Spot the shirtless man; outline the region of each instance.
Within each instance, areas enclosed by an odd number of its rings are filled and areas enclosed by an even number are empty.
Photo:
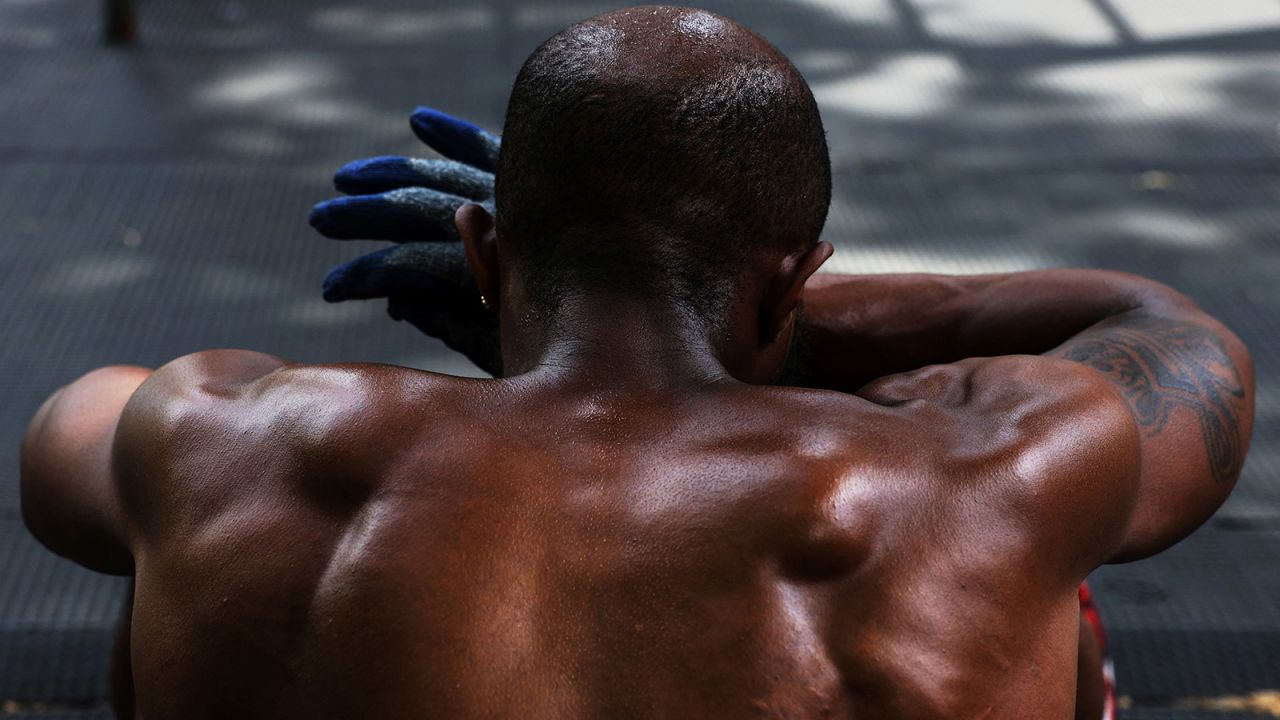
[[[513,88],[498,175],[497,223],[481,205],[464,205],[455,217],[479,295],[500,327],[502,379],[465,379],[383,365],[303,366],[254,352],[219,350],[183,357],[157,370],[105,367],[56,392],[34,418],[22,451],[23,513],[32,532],[52,550],[98,571],[135,577],[131,656],[139,717],[156,718],[1072,718],[1076,702],[1080,582],[1099,564],[1150,556],[1205,522],[1233,488],[1252,429],[1253,373],[1248,352],[1232,333],[1172,289],[1127,274],[1062,270],[982,277],[813,275],[832,250],[818,239],[830,198],[830,169],[817,109],[803,79],[777,50],[745,29],[705,12],[646,7],[600,16],[562,31],[528,59]],[[775,386],[801,322],[809,338],[804,389]]]

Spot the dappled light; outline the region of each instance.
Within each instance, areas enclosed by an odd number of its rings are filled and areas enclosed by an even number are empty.
[[[1256,688],[1215,686],[1215,671],[1259,685],[1263,658],[1280,656],[1280,606],[1255,587],[1235,595],[1219,588],[1159,586],[1164,578],[1198,566],[1238,579],[1247,563],[1280,563],[1280,327],[1280,0],[709,0],[705,6],[752,27],[787,53],[810,82],[821,109],[833,157],[835,197],[823,237],[838,248],[826,271],[988,273],[1073,265],[1137,272],[1176,286],[1224,320],[1254,349],[1260,381],[1254,448],[1239,489],[1212,527],[1158,560],[1100,573],[1099,593],[1122,639],[1165,640],[1166,674],[1151,674],[1137,661],[1122,678],[1139,695],[1174,691],[1218,696]],[[499,133],[512,79],[529,51],[557,29],[618,3],[539,0],[424,0],[206,2],[141,0],[141,36],[134,47],[107,50],[100,45],[98,4],[70,0],[4,0],[0,10],[0,271],[6,336],[0,359],[11,389],[3,435],[11,440],[42,398],[68,378],[106,361],[154,365],[206,347],[248,347],[306,362],[373,361],[479,376],[462,357],[387,316],[382,302],[324,303],[319,288],[328,268],[382,244],[324,240],[306,225],[311,205],[333,195],[332,174],[348,160],[379,155],[430,155],[407,126],[412,108],[429,104]],[[43,582],[75,586],[76,593],[0,594],[0,668],[0,693],[57,691],[91,701],[102,693],[101,667],[69,661],[55,683],[25,660],[4,666],[7,638],[47,660],[26,632],[55,625],[90,660],[107,644],[118,601],[112,586],[36,553],[17,516],[16,442],[0,442],[0,564]],[[1206,661],[1193,652],[1205,633],[1229,630],[1251,637]],[[1193,613],[1216,598],[1234,614],[1228,619]]]
[[[813,83],[813,91],[821,107],[848,113],[856,117],[867,117],[888,120],[899,120],[934,116],[955,104],[966,81],[965,75],[955,58],[941,53],[904,54],[883,61],[873,72]]]
[[[1084,235],[1113,232],[1131,237],[1137,242],[1182,249],[1211,251],[1236,242],[1235,238],[1218,224],[1203,218],[1197,214],[1183,209],[1165,208],[1133,208],[1084,214],[1068,221],[1066,230]]]
[[[393,42],[400,41],[428,42],[434,34],[482,30],[492,25],[492,10],[482,7],[438,10],[434,9],[406,10],[387,12],[365,7],[340,6],[322,9],[311,15],[310,24],[318,30],[342,35],[358,34],[368,40]]]
[[[198,100],[211,105],[225,104],[233,106],[246,106],[265,103],[284,104],[295,100],[303,93],[330,87],[334,84],[334,73],[330,67],[314,62],[294,62],[274,64],[217,80],[207,85],[198,95]]]
[[[1230,172],[1234,162],[1254,167],[1280,147],[1278,50],[1234,39],[1242,33],[1255,39],[1280,30],[1280,2],[1228,0],[1211,4],[1138,0],[1066,0],[1048,5],[1000,0],[798,0],[777,8],[719,1],[710,5],[774,39],[809,77],[824,114],[836,168],[836,198],[826,236],[840,248],[830,268],[972,272],[1099,262],[1096,243],[1135,242],[1139,246],[1201,253],[1234,243],[1257,244],[1259,218],[1253,208],[1195,201],[1208,190],[1179,172]],[[145,55],[106,55],[77,75],[49,76],[63,92],[50,94],[33,82],[0,86],[7,107],[38,106],[47,118],[82,116],[79,99],[108,91],[126,100],[87,134],[54,134],[63,126],[14,117],[3,142],[27,152],[49,152],[69,144],[149,157],[207,152],[221,164],[278,162],[268,183],[300,183],[309,190],[283,206],[258,191],[228,195],[228,216],[208,219],[232,245],[209,243],[200,252],[222,257],[233,245],[244,262],[277,237],[249,241],[235,215],[267,219],[317,259],[283,269],[259,268],[304,301],[325,260],[344,256],[336,247],[309,242],[302,219],[308,202],[324,193],[325,175],[343,160],[364,155],[421,152],[404,127],[407,110],[429,102],[497,129],[508,84],[524,53],[555,28],[606,7],[601,3],[499,2],[425,6],[403,0],[369,3],[158,5],[145,8]],[[0,51],[21,52],[42,43],[73,42],[93,27],[68,0],[22,0],[0,8]],[[160,262],[171,246],[160,218],[192,206],[193,199],[166,198],[170,189],[223,182],[177,170],[176,185],[146,171],[130,194],[144,203],[128,222],[159,241],[115,251],[134,255],[123,263]],[[83,286],[147,288],[165,277],[116,269]],[[196,283],[186,301],[227,302],[229,286],[250,293],[255,283]],[[1105,183],[1069,182],[1042,176],[1046,170],[1104,174]],[[35,212],[30,221],[102,232]],[[1169,194],[1180,207],[1148,207],[1143,197]],[[1051,246],[1018,243],[1036,234],[1063,238]],[[277,315],[284,323],[303,316],[292,311]],[[128,122],[130,113],[148,116],[142,124]]]
[[[35,283],[34,290],[40,294],[80,297],[98,295],[139,283],[155,271],[156,263],[151,258],[106,256],[85,256],[52,268],[48,275]]]
[[[1075,102],[1072,106],[1063,105],[1063,110],[1082,118],[1098,106],[1105,106],[1117,115],[1116,120],[1194,120],[1219,112],[1230,115],[1220,120],[1232,125],[1261,126],[1274,118],[1274,109],[1241,102],[1234,88],[1241,83],[1256,83],[1258,93],[1280,93],[1280,74],[1275,73],[1274,54],[1227,58],[1210,53],[1175,53],[1129,58],[1117,57],[1094,62],[1042,69],[1031,76],[1035,84]]]
[[[1211,3],[1196,0],[1096,0],[1101,3],[1109,3],[1135,36],[1136,40],[1151,41],[1193,38],[1220,33],[1251,32],[1280,29],[1280,5],[1272,0],[1215,0]]]
[[[1027,2],[1017,3],[1006,0],[974,0],[967,2],[956,2],[952,0],[920,0],[914,4],[924,30],[941,41],[982,46],[996,46],[1031,42],[1083,46],[1115,44],[1122,39],[1122,35],[1095,3],[1079,0],[1064,0],[1048,3]]]
[[[843,273],[876,273],[929,272],[949,274],[975,274],[1024,271],[1045,266],[1047,258],[1042,254],[1023,253],[997,250],[985,254],[959,250],[951,252],[913,248],[870,248],[854,246],[843,250],[830,261],[825,271]]]

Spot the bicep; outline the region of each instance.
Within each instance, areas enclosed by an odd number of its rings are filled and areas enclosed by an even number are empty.
[[[30,531],[50,550],[97,571],[118,574],[132,573],[133,562],[127,546],[125,520],[112,467],[114,440],[123,409],[132,395],[150,374],[150,370],[134,367],[107,367],[90,373],[52,395],[35,415],[21,444],[21,501],[24,520]]]
[[[1253,369],[1251,359],[1242,342],[1226,328],[1199,311],[1160,313],[1138,310],[1100,324],[1068,341],[1051,354],[1085,365],[1103,376],[1124,400],[1139,431],[1140,476],[1137,499],[1124,542],[1114,561],[1132,560],[1151,555],[1174,544],[1205,522],[1230,494],[1242,470],[1253,423]]]

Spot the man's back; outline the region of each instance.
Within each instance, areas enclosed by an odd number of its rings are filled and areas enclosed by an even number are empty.
[[[1079,583],[1099,564],[1151,555],[1186,536],[1222,503],[1239,475],[1252,424],[1252,361],[1240,340],[1173,290],[1126,275],[1062,270],[959,278],[814,276],[834,248],[818,239],[830,200],[830,164],[817,106],[800,72],[765,40],[724,18],[684,8],[645,7],[613,12],[567,27],[529,56],[514,85],[495,177],[495,206],[462,204],[452,219],[460,243],[427,265],[456,270],[447,282],[412,265],[432,253],[380,251],[372,266],[394,283],[391,312],[498,363],[503,381],[464,380],[381,366],[308,368],[260,354],[224,350],[190,356],[157,370],[106,367],[53,394],[32,420],[22,452],[23,517],[47,547],[97,571],[135,576],[131,667],[142,717],[618,718],[647,717],[1069,718],[1075,703]],[[797,382],[823,391],[776,388],[798,363]]]
[[[256,369],[213,353],[186,359],[168,375],[182,380],[140,394],[122,425],[142,462],[122,491],[138,522],[133,661],[142,716],[151,717],[650,717],[1069,717],[1078,610],[1073,582],[1050,583],[1035,513],[1009,513],[1016,506],[1053,501],[1054,478],[1027,471],[1027,433],[976,446],[940,465],[936,409],[924,400],[891,409],[835,393],[729,385],[678,398],[641,390],[539,385],[535,380],[465,380],[381,366],[287,367],[250,380]]]

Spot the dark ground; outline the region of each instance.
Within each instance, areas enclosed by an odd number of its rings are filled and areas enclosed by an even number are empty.
[[[304,361],[377,360],[459,373],[467,366],[436,343],[386,319],[377,303],[328,306],[318,296],[324,270],[372,244],[342,245],[319,239],[304,223],[309,205],[329,195],[328,177],[345,160],[376,154],[417,152],[406,119],[414,104],[430,104],[498,129],[509,84],[522,58],[551,31],[610,5],[506,0],[378,1],[143,2],[143,42],[129,50],[105,49],[97,39],[97,4],[67,0],[0,0],[0,368],[5,392],[0,431],[0,688],[0,714],[47,718],[104,718],[105,655],[122,583],[83,571],[45,552],[23,533],[17,505],[17,440],[41,398],[78,374],[105,363],[159,364],[183,353],[215,346],[251,347]],[[820,99],[836,162],[836,198],[826,236],[839,247],[837,270],[975,272],[1054,266],[1092,266],[1131,270],[1173,284],[1232,326],[1254,350],[1259,376],[1258,424],[1243,481],[1218,516],[1185,543],[1155,559],[1097,572],[1094,589],[1113,634],[1121,687],[1131,720],[1259,717],[1204,709],[1204,699],[1280,688],[1280,81],[1280,3],[1273,0],[985,0],[961,3],[950,0],[744,0],[707,5],[760,31],[796,60]]]

